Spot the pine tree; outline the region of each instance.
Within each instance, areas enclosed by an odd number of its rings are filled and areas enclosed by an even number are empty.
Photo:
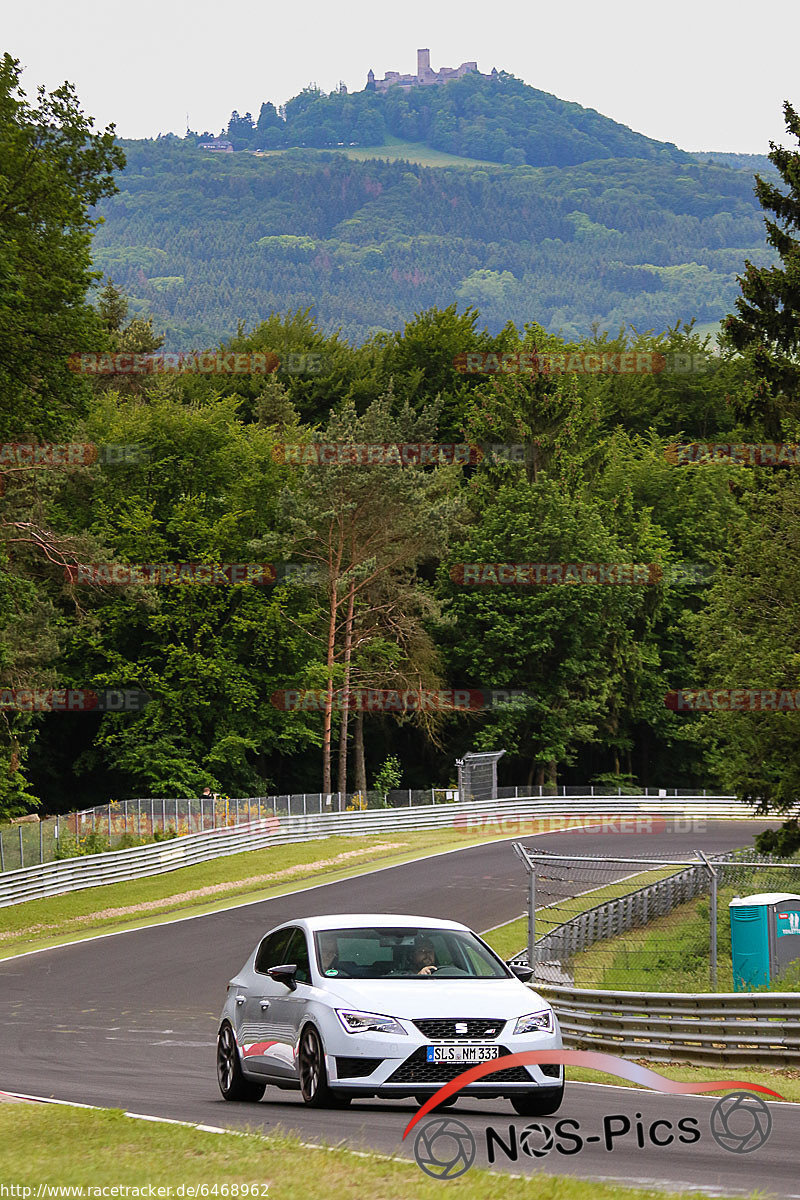
[[[770,159],[789,191],[756,175],[756,194],[763,211],[774,214],[775,219],[765,216],[768,243],[777,251],[781,265],[758,267],[746,259],[745,272],[738,278],[742,295],[736,299],[737,315],[729,315],[723,323],[725,341],[744,355],[750,367],[753,383],[748,393],[735,401],[741,416],[749,420],[761,420],[767,436],[781,436],[782,419],[799,414],[796,397],[800,380],[800,362],[797,355],[800,344],[800,240],[794,231],[800,231],[800,150],[788,150],[770,141]],[[787,131],[800,141],[800,117],[787,100],[783,105]]]

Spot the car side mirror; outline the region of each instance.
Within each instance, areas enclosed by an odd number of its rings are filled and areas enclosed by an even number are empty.
[[[282,964],[268,969],[267,973],[269,977],[278,982],[283,984],[291,991],[295,990],[297,986],[296,978],[297,964]]]
[[[521,982],[529,982],[533,976],[533,971],[529,966],[508,964],[511,971]]]

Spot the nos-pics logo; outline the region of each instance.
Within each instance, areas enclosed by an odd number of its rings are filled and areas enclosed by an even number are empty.
[[[440,1114],[420,1124],[426,1114],[476,1080],[511,1066],[550,1063],[574,1064],[611,1073],[671,1095],[693,1095],[725,1089],[736,1089],[716,1102],[709,1116],[709,1133],[718,1146],[731,1153],[746,1154],[762,1148],[772,1132],[772,1115],[756,1091],[783,1098],[771,1089],[738,1080],[720,1080],[697,1084],[678,1083],[627,1060],[594,1052],[561,1050],[522,1053],[503,1057],[501,1066],[496,1060],[468,1069],[433,1095],[407,1125],[404,1138],[419,1124],[413,1146],[415,1159],[422,1170],[434,1179],[449,1180],[464,1174],[475,1162],[478,1144],[474,1132],[462,1121]],[[698,1117],[686,1116],[643,1120],[640,1112],[633,1119],[620,1113],[603,1116],[599,1127],[584,1131],[576,1119],[562,1118],[551,1124],[533,1121],[520,1130],[512,1123],[502,1132],[489,1125],[484,1131],[486,1157],[490,1165],[502,1158],[515,1163],[523,1155],[538,1161],[554,1152],[565,1157],[575,1155],[591,1144],[602,1145],[606,1151],[613,1151],[618,1144],[641,1150],[698,1143],[703,1137]]]

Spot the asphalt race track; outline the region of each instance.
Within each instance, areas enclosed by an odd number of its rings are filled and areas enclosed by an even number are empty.
[[[0,962],[0,1090],[113,1107],[211,1125],[281,1127],[312,1143],[322,1141],[410,1156],[414,1133],[403,1143],[401,1134],[417,1107],[405,1101],[356,1101],[347,1110],[321,1111],[306,1109],[295,1094],[269,1089],[260,1105],[224,1103],[217,1089],[214,1061],[216,1024],[228,981],[265,930],[285,919],[311,914],[359,911],[413,913],[453,918],[483,931],[521,914],[525,906],[525,876],[508,840],[440,855],[206,916],[105,937]],[[659,1187],[703,1189],[711,1193],[794,1197],[800,1195],[799,1107],[772,1103],[773,1131],[767,1144],[751,1154],[732,1153],[718,1146],[709,1133],[709,1117],[715,1100],[569,1083],[561,1111],[546,1124],[569,1118],[579,1123],[582,1136],[598,1138],[578,1153],[564,1154],[555,1146],[542,1158],[520,1153],[515,1162],[500,1149],[492,1169],[531,1173],[546,1171]],[[640,855],[720,851],[751,843],[756,824],[708,821],[705,832],[618,835],[586,832],[522,839],[553,852]],[[465,1100],[446,1112],[468,1126],[477,1140],[477,1162],[486,1163],[486,1127],[492,1126],[508,1146],[510,1125],[521,1131],[531,1120],[517,1116],[506,1101]],[[655,1120],[676,1121],[695,1116],[702,1137],[695,1144],[652,1145],[647,1132]],[[627,1115],[632,1127],[607,1150],[602,1135],[604,1118]],[[720,1069],[719,1077],[748,1078],[747,1068]],[[635,1128],[639,1118],[645,1131],[640,1149]]]

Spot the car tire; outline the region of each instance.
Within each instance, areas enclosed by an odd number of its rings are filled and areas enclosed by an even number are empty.
[[[328,1083],[323,1044],[319,1034],[313,1025],[306,1025],[301,1034],[298,1051],[298,1069],[302,1099],[309,1107],[324,1108],[345,1107],[353,1097],[345,1093],[338,1093],[331,1089]]]
[[[262,1099],[266,1085],[248,1080],[243,1074],[232,1026],[226,1021],[219,1030],[217,1045],[217,1075],[220,1091],[225,1101],[243,1101],[256,1102]]]
[[[559,1088],[539,1088],[535,1090],[510,1097],[512,1105],[517,1113],[522,1116],[545,1116],[553,1114],[558,1111],[563,1101],[564,1087],[563,1083]]]

